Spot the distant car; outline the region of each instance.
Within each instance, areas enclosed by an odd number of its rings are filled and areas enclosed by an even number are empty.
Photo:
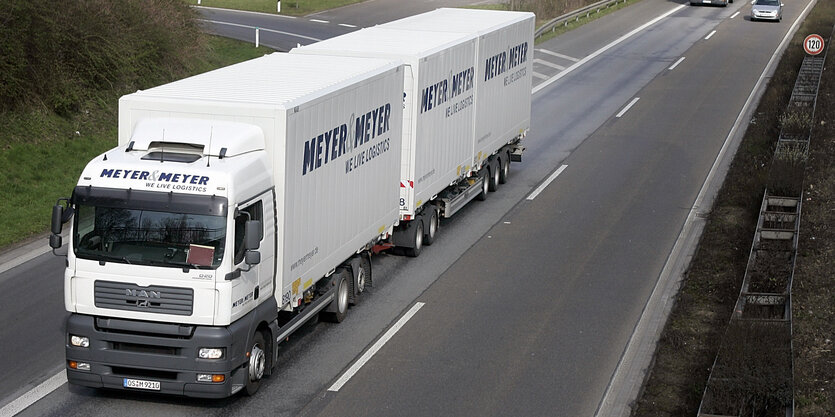
[[[752,6],[751,17],[752,20],[766,20],[781,21],[783,8],[784,4],[779,0],[756,0]]]
[[[729,3],[733,3],[733,0],[690,0],[690,4],[693,5],[705,4],[712,5],[720,5],[724,7],[726,7]]]

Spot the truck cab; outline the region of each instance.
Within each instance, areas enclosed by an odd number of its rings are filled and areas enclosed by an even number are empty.
[[[261,128],[241,123],[192,119],[152,118],[138,122],[128,143],[96,157],[84,170],[70,198],[53,210],[53,232],[60,232],[61,221],[71,219],[65,276],[65,307],[71,314],[67,322],[67,361],[69,382],[93,387],[132,388],[194,396],[228,396],[258,381],[274,361],[269,357],[271,337],[257,340],[259,327],[268,335],[278,308],[274,294],[276,228],[273,213],[275,202],[271,171]],[[62,246],[56,233],[50,243],[55,248]]]

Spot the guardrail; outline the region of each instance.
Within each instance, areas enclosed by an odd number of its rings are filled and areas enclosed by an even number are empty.
[[[534,36],[536,40],[546,32],[555,30],[557,26],[561,25],[565,26],[572,20],[576,21],[583,17],[588,17],[593,13],[597,13],[619,3],[625,3],[629,0],[603,0],[596,3],[586,6],[582,8],[555,18],[549,21],[535,31]]]

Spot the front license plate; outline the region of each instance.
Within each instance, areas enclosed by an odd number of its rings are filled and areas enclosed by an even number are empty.
[[[123,386],[127,388],[133,388],[147,390],[153,390],[160,391],[160,381],[154,381],[131,379],[125,378],[123,381]]]

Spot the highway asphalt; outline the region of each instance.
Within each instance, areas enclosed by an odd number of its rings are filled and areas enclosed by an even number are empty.
[[[475,202],[443,224],[437,242],[415,260],[385,254],[374,259],[375,285],[341,325],[311,323],[282,347],[280,367],[255,397],[205,401],[61,387],[26,409],[21,415],[118,415],[153,414],[180,415],[505,415],[512,414],[581,416],[594,414],[711,166],[759,76],[786,31],[808,1],[788,4],[783,24],[754,23],[744,17],[751,5],[738,2],[726,8],[684,6],[657,23],[584,62],[586,58],[643,23],[681,6],[681,1],[646,0],[538,46],[540,63],[533,69],[545,77],[561,76],[534,95],[532,126],[522,164],[513,164],[510,181],[482,203]],[[63,260],[48,253],[0,274],[0,310],[5,361],[0,367],[5,378],[0,381],[1,408],[63,368]],[[327,389],[416,302],[426,303],[337,393]],[[350,29],[330,17],[328,23],[310,22],[288,31],[284,20],[263,21],[265,27],[319,39]],[[533,201],[525,198],[562,165],[568,166]]]

